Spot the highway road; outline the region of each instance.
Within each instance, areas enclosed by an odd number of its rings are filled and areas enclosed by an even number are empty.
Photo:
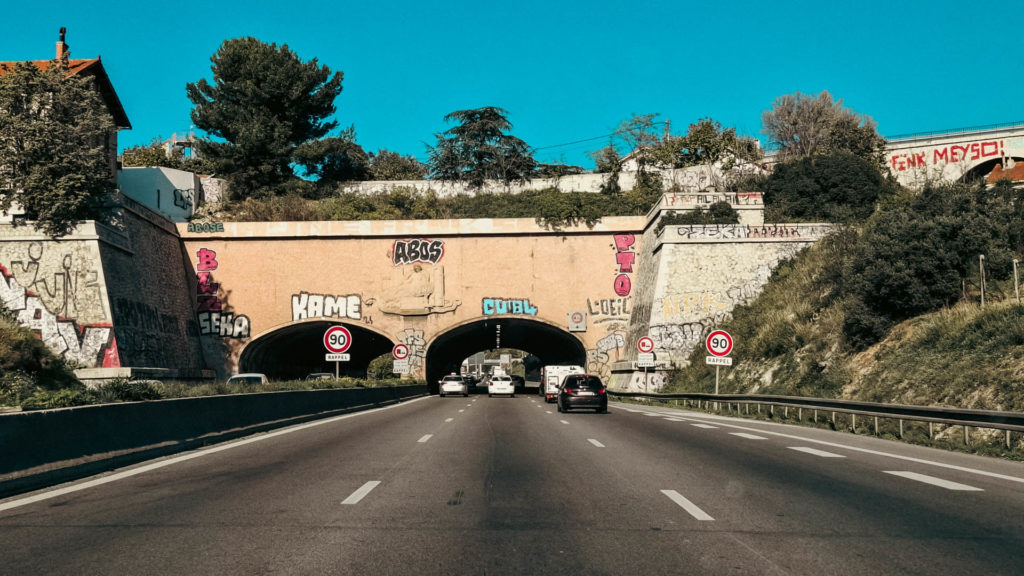
[[[659,408],[612,403],[610,414],[560,413],[534,395],[500,399],[477,395],[466,398],[424,398],[377,410],[316,421],[142,464],[81,481],[0,501],[0,574],[366,574],[816,574],[1024,574],[1024,464],[928,449],[861,436]]]

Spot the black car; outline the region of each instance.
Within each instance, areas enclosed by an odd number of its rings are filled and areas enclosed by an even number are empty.
[[[587,374],[571,374],[564,378],[559,388],[556,400],[559,412],[567,412],[571,409],[580,408],[592,408],[601,413],[608,413],[608,400],[606,388],[598,376]]]

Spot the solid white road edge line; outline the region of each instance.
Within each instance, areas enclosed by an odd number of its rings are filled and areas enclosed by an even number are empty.
[[[696,519],[700,521],[713,521],[714,519],[690,501],[674,490],[661,490],[661,492],[674,502],[685,510]]]
[[[49,499],[127,478],[185,461],[209,455],[226,450],[290,433],[347,419],[407,405],[425,398],[421,397],[410,401],[370,410],[338,416],[306,423],[233,442],[226,443],[209,448],[149,464],[92,480],[23,498],[0,503],[0,511],[6,510]]]
[[[346,505],[353,505],[359,502],[371,491],[379,485],[382,481],[369,481],[353,493],[340,504]]]
[[[602,444],[602,443],[595,439],[588,439],[589,442],[595,446],[600,448],[604,448],[606,446]]]
[[[829,452],[819,450],[812,448],[806,447],[790,446],[789,449],[813,455],[821,457],[830,458],[845,458],[846,456]]]
[[[706,424],[691,424],[692,426],[704,429],[716,429],[719,427]]]
[[[983,489],[942,479],[934,477],[907,471],[882,471],[885,473],[944,488],[951,490],[962,491],[983,491]]]
[[[432,434],[427,434],[423,436],[418,440],[418,443],[424,443],[428,441],[434,435]]]

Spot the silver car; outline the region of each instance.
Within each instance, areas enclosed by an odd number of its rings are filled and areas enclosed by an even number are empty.
[[[468,384],[465,378],[460,375],[453,373],[442,378],[439,382],[439,395],[443,397],[450,394],[458,394],[464,396],[468,396],[469,390]]]

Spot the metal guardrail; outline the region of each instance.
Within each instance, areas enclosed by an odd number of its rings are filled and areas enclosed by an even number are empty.
[[[723,394],[719,395],[702,393],[659,394],[609,391],[609,396],[627,398],[644,398],[665,401],[679,400],[728,404],[762,405],[803,408],[856,415],[875,417],[875,432],[878,426],[877,417],[899,419],[902,437],[902,421],[928,422],[954,426],[964,426],[965,441],[968,437],[968,427],[1006,430],[1006,443],[1009,448],[1011,431],[1024,432],[1024,413],[939,407],[890,404],[830,399],[766,395]]]
[[[1010,128],[1024,126],[1024,121],[1018,121],[1014,122],[1009,122],[960,128],[922,132],[901,134],[884,137],[887,142],[893,142],[901,140],[910,140],[924,137],[933,136],[952,135],[986,131],[1005,128]]]

